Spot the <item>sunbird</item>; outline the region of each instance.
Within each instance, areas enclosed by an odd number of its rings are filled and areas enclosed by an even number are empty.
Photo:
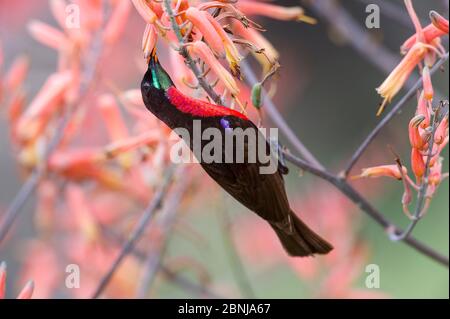
[[[235,199],[269,223],[277,235],[282,245],[288,254],[292,256],[310,256],[316,254],[326,254],[333,249],[332,245],[315,233],[291,210],[285,189],[283,175],[288,173],[287,167],[278,160],[278,166],[272,174],[262,174],[260,168],[265,165],[258,160],[249,162],[248,146],[249,138],[244,143],[244,162],[224,161],[226,160],[207,162],[199,160],[200,164],[209,176]],[[185,95],[177,89],[167,72],[162,68],[154,49],[148,61],[148,68],[141,83],[141,91],[144,103],[147,109],[173,130],[184,128],[190,133],[191,139],[188,144],[195,155],[192,138],[194,136],[193,127],[194,120],[201,120],[201,131],[209,128],[216,128],[225,136],[230,129],[241,128],[254,130],[257,137],[262,135],[255,124],[243,114],[235,110],[222,106],[195,99]],[[268,142],[264,140],[267,152],[272,156],[275,151],[271,149]],[[222,156],[227,153],[223,142]],[[200,144],[202,149],[206,145],[203,140]]]

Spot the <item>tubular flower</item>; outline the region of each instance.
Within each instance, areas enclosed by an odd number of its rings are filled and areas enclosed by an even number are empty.
[[[292,7],[288,8],[272,4],[253,1],[239,1],[237,4],[237,8],[245,14],[250,15],[257,15],[266,16],[274,19],[283,20],[292,20],[301,21],[313,24],[315,24],[316,20],[310,17],[306,16],[303,8],[299,7]]]
[[[400,172],[399,167],[396,165],[381,165],[379,166],[371,167],[363,169],[361,174],[353,177],[354,179],[370,177],[372,178],[381,177],[389,177],[394,178],[398,180],[402,180],[402,174],[407,174],[407,170],[406,167],[402,167],[402,172]]]
[[[157,16],[150,6],[146,0],[132,0],[133,5],[141,16],[148,24],[152,24],[156,21],[157,17]]]
[[[424,174],[426,169],[425,162],[422,153],[416,148],[412,148],[411,155],[411,166],[412,170],[418,181],[420,181]]]
[[[436,60],[436,55],[440,55],[445,51],[440,43],[440,38],[444,35],[448,34],[448,21],[444,18],[434,12],[430,13],[430,17],[433,23],[423,29],[413,7],[411,0],[405,0],[406,8],[416,30],[415,34],[406,40],[401,47],[401,53],[406,55],[397,66],[389,75],[386,79],[377,89],[378,94],[380,94],[383,100],[376,115],[380,115],[383,111],[385,107],[399,91],[403,86],[410,75],[417,66],[422,67],[422,61],[425,66],[422,75],[425,93],[424,96],[427,100],[431,100],[433,93],[430,76],[428,68],[432,67]],[[440,27],[435,27],[436,23]]]
[[[411,119],[411,120],[409,124],[409,136],[410,142],[412,147],[420,150],[424,147],[426,143],[423,139],[422,136],[419,131],[419,127],[421,123],[426,119],[423,115],[418,115]]]
[[[415,68],[423,59],[427,51],[427,49],[425,45],[421,43],[417,43],[413,45],[413,46],[399,64],[389,75],[386,79],[376,90],[384,99],[377,113],[377,117],[384,111],[385,107],[400,90],[412,72]]]
[[[430,14],[430,18],[432,22],[433,25],[438,29],[447,34],[449,33],[449,21],[435,11],[431,11]]]
[[[239,89],[234,79],[230,73],[226,70],[214,56],[212,52],[208,46],[203,42],[199,41],[195,41],[188,46],[189,51],[196,56],[200,57],[212,70],[219,78],[229,91],[232,96],[236,96],[239,92]]]

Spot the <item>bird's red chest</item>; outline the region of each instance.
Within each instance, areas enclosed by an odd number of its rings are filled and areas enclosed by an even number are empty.
[[[178,90],[174,87],[170,87],[167,91],[167,96],[171,104],[175,106],[179,111],[185,113],[200,117],[228,116],[234,116],[245,120],[249,120],[244,114],[223,106],[217,105],[202,101],[191,98],[183,94]]]

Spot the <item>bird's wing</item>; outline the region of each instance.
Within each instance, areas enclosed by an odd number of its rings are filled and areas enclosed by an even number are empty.
[[[219,163],[201,164],[206,172],[223,188],[246,207],[255,212],[263,218],[272,222],[282,222],[286,219],[287,215],[290,210],[288,200],[285,192],[283,179],[279,169],[271,174],[261,174],[260,170],[263,165],[257,159],[256,163],[248,163],[248,142],[256,143],[247,139],[244,145],[245,159],[244,163]],[[261,134],[253,123],[235,118],[231,125],[243,128],[251,128],[257,130],[257,134]],[[271,150],[267,143],[267,151]]]

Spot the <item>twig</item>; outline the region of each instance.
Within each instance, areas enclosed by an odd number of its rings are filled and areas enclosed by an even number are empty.
[[[430,140],[427,152],[427,159],[425,165],[425,172],[423,176],[422,175],[422,180],[418,195],[415,211],[413,215],[413,219],[411,222],[403,232],[398,234],[394,233],[391,234],[390,239],[394,241],[398,241],[403,240],[410,235],[421,218],[424,208],[426,204],[426,199],[427,191],[429,183],[430,165],[432,157],[434,142],[433,144],[435,134],[438,124],[438,116],[439,108],[433,112],[431,121],[432,125],[432,128]]]
[[[256,296],[249,279],[238,251],[234,242],[233,237],[231,233],[231,222],[227,210],[218,211],[218,215],[222,230],[223,236],[224,241],[226,246],[228,256],[230,261],[230,265],[239,288],[244,298],[249,298],[254,299]]]
[[[217,294],[209,289],[203,285],[200,285],[180,275],[173,271],[163,264],[159,263],[158,266],[158,271],[161,271],[164,276],[174,284],[178,286],[191,293],[213,299],[223,299],[224,297]],[[124,240],[121,236],[107,228],[101,227],[103,234],[112,240],[119,244],[123,244]],[[134,247],[131,253],[139,260],[144,263],[146,259],[146,253],[138,248]]]
[[[151,251],[146,259],[145,266],[146,271],[143,276],[137,292],[137,298],[144,298],[154,282],[155,277],[160,267],[159,267],[164,256],[173,226],[177,218],[177,212],[183,196],[186,191],[189,184],[186,179],[182,179],[174,188],[169,197],[168,197],[161,213],[161,218],[159,226],[161,230],[162,238],[158,248]]]
[[[341,174],[342,177],[347,177],[350,172],[359,159],[363,154],[371,143],[376,137],[379,133],[390,121],[406,104],[412,97],[416,95],[416,91],[421,88],[423,84],[421,79],[419,79],[385,116],[368,135],[353,154],[349,162]],[[437,62],[431,70],[429,74],[434,74],[442,65],[448,61],[449,55],[448,53]]]
[[[91,49],[92,53],[88,66],[84,68],[84,74],[82,77],[83,81],[80,87],[80,91],[78,99],[70,105],[65,108],[63,116],[58,124],[54,134],[51,138],[44,152],[42,163],[36,166],[33,170],[30,175],[15,196],[9,205],[4,214],[3,222],[0,228],[0,245],[5,238],[29,197],[33,194],[43,176],[46,174],[47,170],[46,164],[53,151],[57,148],[63,138],[63,133],[70,121],[70,117],[76,106],[82,103],[89,90],[90,84],[94,78],[97,69],[97,65],[101,55],[102,43],[102,37],[100,31],[95,34]]]
[[[212,99],[215,103],[219,104],[223,104],[220,95],[218,95],[210,84],[206,82],[205,78],[202,74],[196,63],[191,57],[187,49],[184,45],[185,40],[181,32],[180,27],[177,23],[173,11],[171,7],[171,1],[167,0],[163,0],[165,10],[170,20],[172,28],[179,42],[179,53],[184,57],[185,61],[194,74],[198,81],[200,85],[205,91]]]
[[[262,88],[262,95],[264,98],[264,109],[267,114],[278,128],[280,129],[291,144],[294,149],[309,162],[319,168],[323,168],[323,165],[319,161],[308,149],[296,135],[293,130],[292,130],[279,112],[276,106],[272,100],[267,94],[264,88]],[[246,61],[241,61],[241,71],[245,78],[248,84],[251,86],[255,85],[258,81],[257,77],[251,68]]]
[[[159,210],[163,201],[172,182],[175,170],[175,166],[173,165],[169,167],[164,180],[159,187],[159,188],[155,193],[150,203],[144,211],[142,215],[127,241],[123,245],[122,249],[108,271],[101,280],[92,297],[93,298],[98,298],[110,281],[115,272],[125,258],[134,248],[139,239],[140,239],[149,223],[153,218],[157,210]]]
[[[284,150],[285,159],[298,167],[322,179],[327,181],[337,188],[342,193],[358,206],[360,209],[366,213],[379,224],[388,232],[396,234],[401,234],[402,230],[393,224],[371,204],[344,179],[325,170],[316,168],[307,162],[293,155],[289,152]],[[442,255],[431,248],[420,242],[411,236],[409,236],[401,240],[411,247],[448,268],[449,266],[449,261],[448,257]]]

